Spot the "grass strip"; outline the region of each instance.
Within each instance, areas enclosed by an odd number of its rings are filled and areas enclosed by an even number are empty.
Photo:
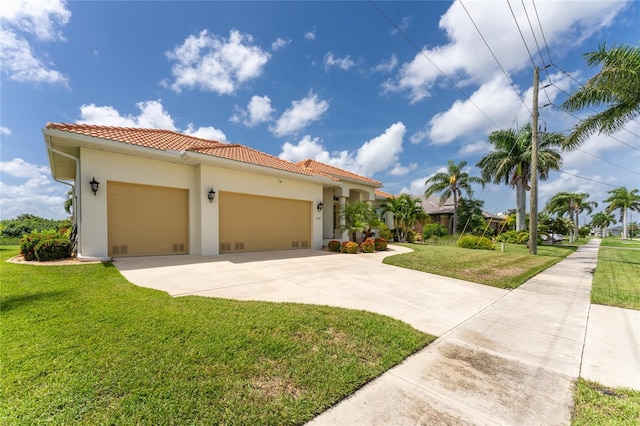
[[[192,296],[173,299],[164,292],[137,287],[126,281],[112,264],[69,266],[47,266],[19,265],[3,262],[17,253],[17,248],[2,247],[0,251],[0,311],[2,323],[0,362],[0,424],[275,424],[290,425],[303,424],[435,339],[398,320],[365,311],[287,303],[246,302]]]
[[[622,388],[609,388],[594,382],[583,379],[579,379],[576,384],[576,391],[574,395],[575,408],[571,424],[575,426],[610,425],[640,425],[640,391]]]
[[[592,303],[632,309],[640,310],[640,250],[631,250],[619,248],[609,248],[610,246],[600,247],[598,255],[598,262],[594,273],[591,296]]]
[[[504,253],[500,251],[500,245],[494,250],[475,250],[446,245],[414,244],[400,244],[415,250],[412,252],[388,257],[384,259],[384,263],[415,270],[464,280],[506,289],[516,288],[527,280],[556,263],[575,251],[576,246],[538,246],[538,256],[529,255],[526,245],[506,244]]]
[[[603,238],[601,241],[601,247],[612,247],[631,248],[640,249],[640,240],[637,239],[633,240],[622,240],[621,238],[617,238]]]

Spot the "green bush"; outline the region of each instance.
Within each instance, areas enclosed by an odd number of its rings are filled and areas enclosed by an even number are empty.
[[[28,261],[38,260],[39,261],[48,261],[67,258],[71,253],[71,244],[68,230],[45,230],[41,231],[35,231],[24,236],[20,241],[20,252],[24,259]]]
[[[492,250],[494,249],[494,245],[492,241],[485,237],[470,235],[465,235],[458,240],[457,245],[458,247],[471,249]]]
[[[409,243],[414,243],[416,239],[416,232],[412,230],[408,230],[406,234],[406,241]]]
[[[512,230],[501,233],[496,239],[497,242],[501,242],[515,244],[517,243],[517,233],[515,230]]]
[[[341,251],[344,253],[355,254],[358,252],[358,245],[356,242],[348,241],[347,241],[342,243],[341,247]]]
[[[70,228],[72,224],[70,220],[63,220],[45,219],[29,214],[23,214],[14,219],[9,219],[0,221],[0,225],[1,229],[0,236],[7,238],[20,238],[27,234],[37,231],[48,230],[52,229],[57,230],[66,228]]]
[[[392,233],[386,225],[382,224],[379,229],[379,232],[380,238],[387,240],[387,241],[391,239],[392,237]]]
[[[329,241],[327,246],[329,251],[338,252],[342,251],[341,250],[341,242],[336,240],[332,240],[330,241]]]
[[[375,250],[380,251],[384,251],[386,250],[388,245],[387,240],[388,239],[382,238],[377,238],[374,240]]]
[[[448,231],[446,227],[438,223],[431,223],[425,225],[422,232],[423,240],[427,240],[433,237],[442,237],[447,235]]]
[[[517,235],[517,244],[527,244],[530,236],[528,231],[520,231]]]
[[[359,247],[361,252],[366,253],[373,253],[375,250],[375,244],[373,239],[369,238],[366,239],[366,240],[361,243]]]

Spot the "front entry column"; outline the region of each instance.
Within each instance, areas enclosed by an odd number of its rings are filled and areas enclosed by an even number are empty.
[[[339,210],[338,214],[339,220],[339,229],[341,233],[341,241],[348,241],[349,237],[348,236],[348,231],[346,228],[346,224],[345,217],[344,213],[346,204],[346,196],[339,196]]]

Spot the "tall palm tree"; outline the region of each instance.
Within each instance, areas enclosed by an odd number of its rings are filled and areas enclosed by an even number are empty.
[[[396,238],[400,241],[404,240],[407,231],[411,229],[418,222],[422,223],[426,220],[428,216],[424,210],[419,198],[415,198],[407,194],[402,194],[397,197],[388,198],[383,205],[384,212],[391,212],[393,215],[394,224],[396,231]]]
[[[577,148],[590,136],[596,132],[607,134],[612,134],[621,129],[629,122],[640,115],[640,46],[621,45],[608,48],[605,43],[597,49],[584,55],[588,65],[592,66],[602,64],[601,70],[594,76],[586,82],[584,86],[575,92],[562,104],[562,108],[569,111],[578,111],[588,107],[606,107],[603,111],[595,113],[576,125],[571,134],[564,142],[563,148],[571,150]]]
[[[591,201],[587,201],[589,194],[585,193],[579,193],[559,192],[550,199],[546,206],[546,210],[552,213],[556,213],[560,216],[564,216],[564,213],[568,213],[570,219],[574,225],[573,236],[572,240],[577,239],[579,231],[579,214],[586,210],[590,214],[595,206],[596,208],[598,203]]]
[[[617,223],[613,215],[609,213],[603,212],[599,212],[592,216],[591,226],[600,228],[600,234],[604,239],[605,233],[604,229],[608,227],[613,223]]]
[[[606,210],[608,213],[620,209],[621,213],[622,227],[623,227],[622,238],[627,240],[627,210],[634,210],[640,212],[640,194],[638,189],[634,189],[630,191],[625,188],[627,187],[619,187],[607,192],[612,195],[607,199],[603,201],[609,204]]]
[[[462,195],[463,190],[470,198],[474,194],[470,184],[475,183],[481,184],[483,188],[485,183],[483,179],[469,175],[468,173],[463,171],[468,162],[463,161],[456,165],[452,160],[448,160],[447,172],[440,172],[427,179],[425,183],[427,187],[425,191],[425,198],[439,192],[441,192],[440,205],[444,204],[448,198],[453,197],[454,205],[454,209],[453,232],[455,233],[457,229],[457,216],[458,200]]]
[[[481,175],[484,180],[498,183],[502,181],[506,184],[516,188],[516,231],[526,230],[526,193],[530,188],[532,149],[532,126],[528,124],[517,131],[513,129],[498,130],[489,135],[489,142],[493,144],[494,150],[477,162],[476,166],[481,169]],[[538,171],[540,180],[547,180],[550,170],[559,170],[562,164],[562,159],[559,149],[564,139],[563,134],[552,132],[544,134],[538,145]]]

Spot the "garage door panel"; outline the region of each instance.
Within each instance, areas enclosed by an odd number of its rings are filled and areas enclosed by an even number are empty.
[[[173,254],[186,254],[188,250],[188,191],[183,189],[131,184],[109,181],[107,192],[108,228],[109,256],[135,256]]]
[[[278,198],[226,192],[220,192],[220,252],[257,251],[295,249],[309,248],[311,232],[311,203],[307,201]]]

